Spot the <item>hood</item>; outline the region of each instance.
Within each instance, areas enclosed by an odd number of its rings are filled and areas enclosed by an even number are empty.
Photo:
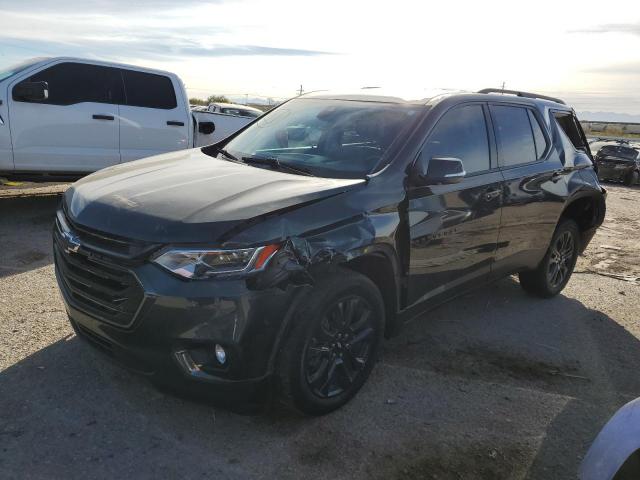
[[[82,226],[122,237],[156,243],[184,243],[213,242],[230,229],[242,223],[273,212],[291,208],[343,192],[365,181],[358,179],[330,179],[297,175],[216,159],[204,154],[198,148],[161,155],[108,168],[88,176],[72,185],[65,194],[65,209],[72,221]]]

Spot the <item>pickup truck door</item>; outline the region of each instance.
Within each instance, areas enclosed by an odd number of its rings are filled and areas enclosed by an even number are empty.
[[[503,176],[497,168],[493,135],[487,127],[488,110],[484,103],[470,103],[454,107],[443,115],[428,136],[421,153],[429,159],[436,157],[453,157],[461,159],[467,174],[460,183],[411,188],[408,193],[408,212],[410,244],[408,307],[423,301],[439,301],[474,283],[480,283],[488,277],[496,250],[500,221],[503,191]]]
[[[9,123],[13,144],[14,166],[17,171],[72,173],[92,172],[120,162],[119,143],[119,104],[122,94],[122,86],[118,70],[110,67],[70,62],[64,62],[46,66],[25,78],[16,79],[9,87]],[[48,98],[44,100],[33,100],[17,96],[15,87],[22,82],[46,82],[48,89]]]
[[[182,86],[167,76],[151,73],[121,69],[125,92],[125,103],[120,106],[120,150],[122,162],[143,158],[166,152],[190,148],[190,112],[181,95],[175,94],[182,91]]]

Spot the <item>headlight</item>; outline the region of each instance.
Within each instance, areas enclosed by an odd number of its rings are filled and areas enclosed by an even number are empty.
[[[175,274],[190,279],[198,279],[207,278],[219,274],[239,273],[257,271],[263,269],[271,257],[278,249],[279,245],[269,245],[261,247],[243,249],[225,250],[173,249],[165,252],[155,259],[154,262]]]

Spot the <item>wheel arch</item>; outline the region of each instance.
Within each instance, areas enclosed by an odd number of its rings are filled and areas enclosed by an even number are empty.
[[[599,192],[585,192],[577,195],[570,199],[565,206],[559,218],[558,223],[564,219],[572,219],[577,223],[581,236],[580,254],[584,251],[595,233],[595,230],[603,223],[606,210],[605,195]]]

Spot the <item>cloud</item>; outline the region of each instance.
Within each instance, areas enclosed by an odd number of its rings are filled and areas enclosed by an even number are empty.
[[[611,75],[640,75],[640,60],[635,62],[631,62],[608,64],[596,67],[591,67],[587,69],[581,70],[586,73],[606,74]]]
[[[109,15],[136,12],[152,12],[184,9],[192,6],[213,5],[240,1],[242,0],[209,0],[205,1],[193,0],[182,0],[178,2],[171,0],[61,0],[54,2],[50,2],[38,0],[21,0],[2,7],[3,11],[20,12],[37,12],[42,14],[51,13],[76,13],[81,12],[85,13]]]
[[[0,42],[6,47],[32,52],[33,55],[61,56],[76,56],[112,59],[151,59],[160,61],[173,60],[181,60],[187,58],[209,58],[239,56],[282,56],[303,57],[326,55],[330,55],[334,53],[313,50],[255,45],[204,44],[188,38],[147,35],[133,36],[124,35],[114,38],[86,38],[68,42],[47,40],[37,40],[14,37],[4,37],[0,34]]]
[[[613,23],[611,24],[603,24],[594,26],[590,28],[581,29],[575,30],[571,30],[570,33],[594,33],[598,34],[611,33],[619,33],[635,35],[640,36],[640,23]]]

